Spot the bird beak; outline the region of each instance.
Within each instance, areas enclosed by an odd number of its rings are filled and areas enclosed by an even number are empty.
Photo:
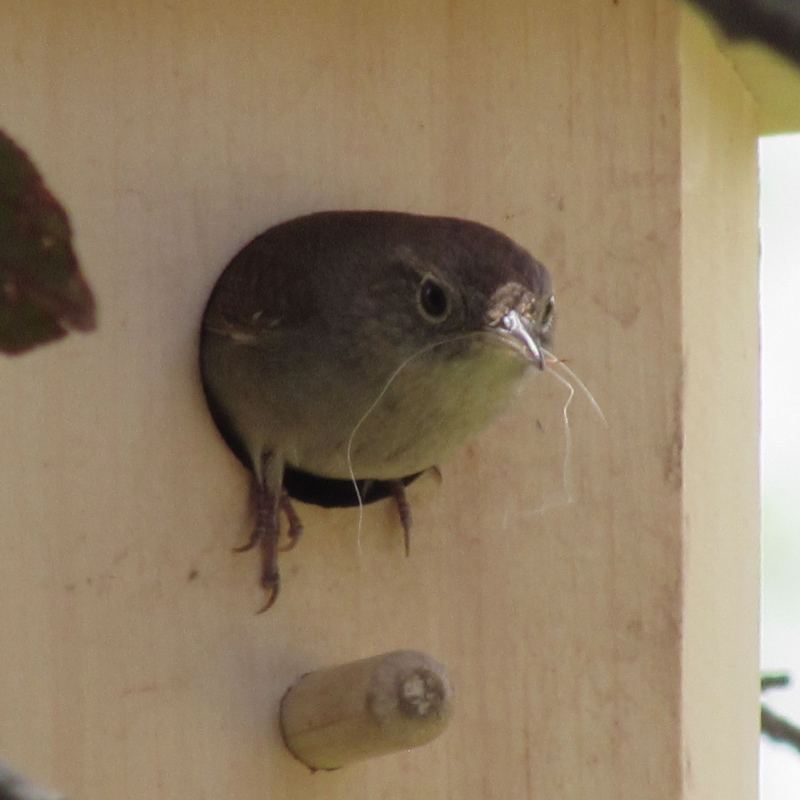
[[[505,336],[513,338],[514,344],[524,352],[525,356],[537,366],[540,370],[544,370],[545,366],[544,355],[540,346],[532,334],[529,323],[521,317],[518,311],[513,309],[504,315],[494,329]]]

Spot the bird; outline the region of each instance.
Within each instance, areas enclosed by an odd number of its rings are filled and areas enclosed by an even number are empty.
[[[260,583],[267,595],[262,612],[273,605],[281,588],[278,561],[282,512],[288,522],[286,550],[295,545],[303,527],[284,482],[289,474],[366,484],[383,481],[396,500],[407,547],[412,515],[403,489],[411,478],[437,465],[508,406],[530,369],[544,371],[554,325],[555,307],[551,276],[543,264],[505,234],[475,221],[402,212],[337,210],[313,213],[280,223],[260,234],[236,254],[217,280],[203,314],[200,339],[200,376],[211,414],[224,437],[254,477],[255,523],[249,541],[237,550],[261,549]]]

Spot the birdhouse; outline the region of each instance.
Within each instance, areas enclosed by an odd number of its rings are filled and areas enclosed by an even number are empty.
[[[5,5],[0,40],[0,127],[26,151],[70,217],[77,259],[97,301],[97,329],[0,362],[0,761],[73,799],[223,797],[234,800],[459,798],[748,799],[756,794],[759,576],[757,137],[765,131],[800,129],[797,78],[790,67],[725,43],[713,25],[679,2],[516,0],[272,2],[29,0]],[[324,501],[324,486],[294,485],[304,536],[281,557],[281,598],[263,615],[258,558],[232,552],[247,541],[254,523],[250,476],[220,436],[206,405],[198,367],[199,332],[205,304],[224,266],[262,230],[315,211],[387,210],[476,221],[503,233],[548,267],[558,308],[548,363],[493,423],[404,488],[414,520],[408,557],[393,497],[359,505]],[[427,728],[431,702],[446,696],[421,674],[377,681],[373,667],[400,650],[446,667],[447,713]],[[370,714],[378,684],[424,721],[397,737]]]

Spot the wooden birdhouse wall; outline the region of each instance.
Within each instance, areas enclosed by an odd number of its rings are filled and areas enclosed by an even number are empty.
[[[0,759],[79,800],[189,797],[426,800],[752,798],[756,776],[758,542],[757,107],[706,29],[675,2],[482,0],[373,2],[30,0],[4,3],[0,28],[0,126],[27,149],[71,215],[80,259],[100,303],[99,330],[0,364]],[[550,374],[535,376],[507,415],[442,466],[443,481],[427,475],[408,491],[415,518],[410,559],[390,501],[347,511],[301,506],[307,534],[281,561],[284,583],[277,606],[258,617],[257,556],[231,553],[252,525],[247,475],[219,437],[205,407],[197,371],[198,326],[216,276],[245,241],[275,223],[316,209],[383,208],[478,219],[511,235],[550,267],[559,313],[554,350],[593,392],[607,425],[580,390],[567,408],[568,390]],[[454,719],[442,737],[425,748],[313,775],[283,749],[276,718],[281,695],[305,671],[399,648],[426,650],[448,666],[457,692]]]

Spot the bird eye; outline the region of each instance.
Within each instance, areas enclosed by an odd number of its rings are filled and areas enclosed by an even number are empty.
[[[550,296],[547,301],[544,310],[541,323],[541,326],[544,331],[548,330],[552,325],[554,314],[554,297]]]
[[[450,311],[450,305],[448,296],[444,287],[430,275],[429,275],[424,278],[420,284],[418,296],[418,303],[423,316],[434,322],[440,322],[447,318]]]

